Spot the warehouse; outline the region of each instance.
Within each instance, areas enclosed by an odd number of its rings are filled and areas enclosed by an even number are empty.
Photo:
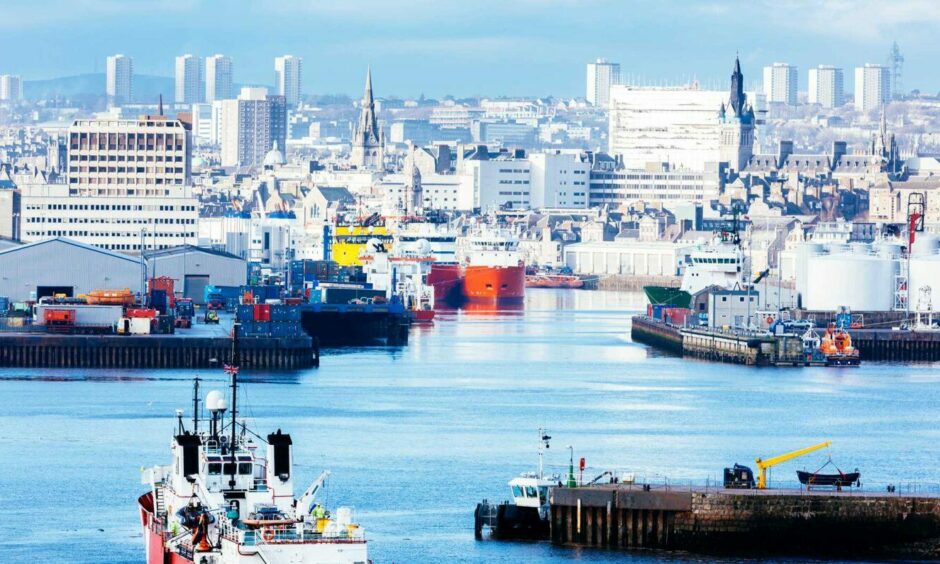
[[[147,263],[149,277],[169,277],[174,279],[177,297],[191,298],[197,304],[205,304],[204,291],[206,286],[242,287],[247,283],[247,264],[244,259],[232,254],[207,248],[188,245],[146,252],[144,253]]]
[[[120,290],[127,288],[136,294],[140,291],[142,270],[139,259],[98,248],[64,238],[54,238],[0,250],[0,296],[8,297],[12,301],[24,301],[54,294],[64,294],[68,296],[76,296],[98,289]]]

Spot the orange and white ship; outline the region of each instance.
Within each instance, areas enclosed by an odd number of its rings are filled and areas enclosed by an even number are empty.
[[[462,273],[463,297],[470,301],[499,302],[517,302],[523,300],[525,293],[525,264],[519,249],[519,240],[506,230],[491,228],[487,228],[458,239],[456,257]]]

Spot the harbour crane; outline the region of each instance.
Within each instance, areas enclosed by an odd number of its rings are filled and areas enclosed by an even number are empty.
[[[766,479],[766,473],[767,469],[779,464],[807,454],[831,446],[831,441],[826,441],[815,445],[766,459],[757,458],[755,462],[758,469],[757,489],[766,489],[767,482]]]

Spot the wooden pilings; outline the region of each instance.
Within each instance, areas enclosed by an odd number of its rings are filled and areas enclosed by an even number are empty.
[[[0,335],[0,367],[93,368],[208,368],[220,366],[230,360],[231,342],[228,338],[196,338],[175,336],[69,335],[18,334],[14,335]],[[240,340],[240,365],[246,369],[293,370],[319,366],[319,348],[310,337],[293,338],[254,338]]]

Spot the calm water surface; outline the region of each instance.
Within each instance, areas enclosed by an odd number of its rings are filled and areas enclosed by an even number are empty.
[[[608,562],[713,561],[686,555],[561,549],[542,543],[476,542],[472,535],[472,511],[480,498],[504,499],[510,477],[535,467],[537,427],[547,425],[554,440],[546,462],[560,472],[567,464],[567,445],[587,459],[589,477],[609,468],[679,485],[716,479],[724,466],[790,450],[827,439],[833,440],[832,460],[844,470],[859,468],[866,486],[916,481],[923,489],[938,481],[940,366],[866,363],[861,369],[758,369],[677,359],[629,341],[629,316],[645,305],[639,294],[537,290],[530,292],[523,310],[445,312],[432,326],[415,328],[408,346],[401,349],[365,349],[330,353],[318,370],[287,374],[245,373],[242,399],[254,429],[265,433],[280,427],[294,436],[298,483],[307,484],[325,467],[334,471],[326,493],[329,505],[352,505],[372,542],[370,552],[375,562]],[[140,467],[168,463],[175,408],[189,409],[193,372],[130,370],[70,371],[3,369],[0,373],[0,557],[3,562],[143,562],[143,548],[135,499],[146,489],[139,482]],[[824,452],[778,468],[775,483],[792,482],[797,468],[815,469],[827,460]],[[224,374],[202,371],[206,387],[225,388]]]

